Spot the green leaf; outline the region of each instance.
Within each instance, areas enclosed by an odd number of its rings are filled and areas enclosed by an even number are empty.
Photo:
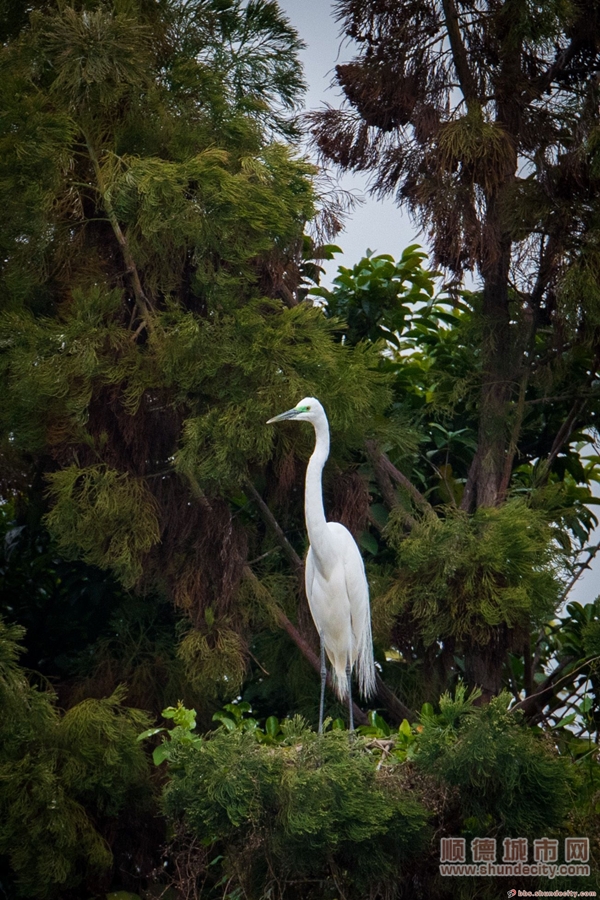
[[[167,729],[160,727],[156,727],[154,728],[148,729],[137,736],[137,741],[141,741],[154,735],[163,732]]]
[[[572,713],[560,719],[553,727],[555,729],[562,728],[573,723],[576,719],[577,715],[576,713]]]
[[[410,724],[407,719],[403,719],[403,720],[399,727],[399,733],[406,737],[413,737],[412,732]]]
[[[235,720],[232,716],[225,712],[215,712],[212,717],[212,721],[217,721],[221,723],[227,730],[231,732],[235,731],[237,726]]]
[[[378,553],[379,547],[378,543],[375,537],[368,532],[367,531],[363,531],[360,536],[359,541],[360,546],[367,551],[373,555],[375,555]]]
[[[279,733],[281,729],[278,718],[275,716],[270,716],[266,719],[265,726],[265,730],[266,734],[273,738]]]
[[[169,758],[170,752],[170,745],[168,742],[164,742],[155,748],[152,755],[154,764],[158,766],[163,762]]]

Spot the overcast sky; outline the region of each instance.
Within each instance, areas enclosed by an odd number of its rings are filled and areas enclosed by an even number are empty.
[[[308,87],[306,98],[306,109],[320,108],[326,103],[333,106],[340,105],[340,92],[330,87],[336,63],[351,58],[352,52],[347,43],[343,46],[339,35],[341,26],[333,18],[332,4],[326,0],[278,0],[281,6],[307,46],[301,55]],[[327,281],[334,275],[339,264],[351,266],[361,258],[367,249],[382,253],[390,253],[397,259],[405,247],[412,243],[423,243],[407,215],[400,211],[391,200],[377,201],[369,197],[367,179],[359,174],[340,178],[340,185],[366,201],[358,206],[347,221],[345,229],[335,240],[344,252],[344,258],[337,256],[335,261],[327,264]]]
[[[426,247],[426,242],[406,214],[400,211],[390,198],[382,202],[369,197],[367,179],[358,175],[346,175],[340,182],[341,186],[363,198],[365,202],[357,207],[346,222],[346,228],[335,240],[345,253],[326,265],[327,273],[324,283],[328,283],[335,274],[339,263],[350,267],[363,256],[367,248],[380,253],[390,253],[397,259],[405,247],[412,243],[420,243]],[[333,106],[340,105],[340,94],[330,86],[336,63],[349,60],[353,55],[351,47],[341,41],[339,23],[333,19],[333,4],[328,0],[279,0],[280,5],[307,46],[301,55],[308,87],[306,98],[306,109],[317,109],[327,103]],[[583,574],[571,592],[568,599],[585,603],[593,601],[600,591],[600,553],[592,568]],[[600,527],[590,539],[594,542],[600,542]]]

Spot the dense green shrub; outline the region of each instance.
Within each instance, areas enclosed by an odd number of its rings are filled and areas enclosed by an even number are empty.
[[[111,866],[112,855],[99,825],[127,808],[146,807],[150,795],[147,762],[136,738],[140,728],[147,724],[147,714],[123,706],[124,693],[121,689],[105,700],[86,700],[63,714],[58,710],[54,694],[32,686],[17,663],[23,629],[0,622],[0,739],[0,850],[12,875],[17,896],[44,898],[59,896],[63,890],[76,886],[94,877]]]
[[[164,797],[167,815],[184,820],[187,827],[205,846],[214,845],[224,857],[223,868],[250,897],[280,896],[285,882],[286,896],[315,897],[343,896],[362,898],[394,884],[400,870],[406,870],[426,849],[429,835],[428,812],[416,794],[411,795],[401,775],[392,767],[378,767],[378,757],[369,747],[369,739],[360,737],[349,741],[348,733],[337,729],[319,736],[298,718],[282,723],[281,740],[276,743],[259,741],[252,731],[218,729],[208,740],[181,742],[171,753],[170,781]]]
[[[499,829],[503,836],[523,836],[540,837],[561,828],[573,799],[576,774],[565,758],[559,757],[547,736],[524,726],[519,712],[508,711],[510,697],[506,692],[479,709],[470,704],[463,687],[459,684],[454,700],[445,694],[440,700],[440,715],[423,717],[423,730],[419,738],[419,751],[415,758],[420,769],[436,776],[445,785],[458,789],[461,818],[468,828],[479,832],[491,828]]]
[[[438,713],[425,704],[419,725],[404,722],[394,733],[377,713],[351,737],[338,722],[320,737],[298,717],[282,722],[271,716],[262,729],[246,703],[231,704],[214,716],[222,725],[212,735],[195,736],[195,712],[180,706],[163,711],[175,726],[154,752],[155,763],[169,762],[163,803],[175,836],[169,852],[189,874],[176,884],[187,898],[202,884],[203,897],[243,896],[255,900],[270,898],[380,898],[414,896],[471,898],[474,879],[443,879],[438,875],[439,837],[524,837],[558,836],[573,833],[569,818],[580,784],[573,767],[560,757],[545,735],[524,725],[520,712],[509,711],[506,693],[482,707],[474,705],[480,695],[459,685],[454,696],[443,695]],[[496,896],[498,884],[490,879],[480,897]],[[576,827],[589,834],[589,823],[579,821]],[[150,729],[147,738],[164,729]]]

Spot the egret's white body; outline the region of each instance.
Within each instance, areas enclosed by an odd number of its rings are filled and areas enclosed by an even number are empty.
[[[366,699],[375,692],[375,673],[372,642],[368,584],[360,551],[350,532],[340,523],[326,522],[322,493],[322,471],[329,454],[329,427],[325,412],[320,402],[314,398],[303,398],[295,408],[269,420],[270,423],[290,419],[310,422],[314,428],[316,437],[315,448],[307,467],[305,490],[305,520],[310,543],[305,568],[305,579],[307,598],[313,619],[321,640],[322,662],[322,693],[320,717],[320,728],[322,724],[324,677],[324,652],[328,656],[334,672],[334,683],[340,699],[348,698],[351,713],[350,674],[355,666],[361,692]]]

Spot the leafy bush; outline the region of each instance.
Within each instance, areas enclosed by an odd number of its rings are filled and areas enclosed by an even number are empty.
[[[85,700],[62,715],[57,708],[54,694],[35,689],[17,664],[23,628],[6,625],[0,618],[0,705],[4,712],[0,720],[0,853],[5,855],[15,883],[14,890],[18,896],[42,898],[54,897],[109,868],[112,862],[111,852],[99,828],[99,821],[116,815],[126,808],[144,806],[150,797],[146,758],[136,738],[141,726],[147,724],[147,714],[123,706],[124,693],[121,689],[105,700]]]
[[[563,824],[572,801],[575,775],[565,759],[560,758],[546,736],[522,725],[520,713],[509,711],[510,696],[505,692],[482,708],[476,708],[471,704],[477,693],[467,699],[464,686],[458,685],[454,700],[446,693],[440,700],[440,715],[425,716],[416,759],[419,767],[459,791],[461,817],[467,828],[482,831],[491,828],[500,829],[503,835],[539,837],[560,828]]]
[[[207,739],[192,738],[184,726],[185,712],[175,717],[169,750],[170,776],[164,799],[167,814],[184,825],[203,844],[220,854],[226,881],[231,879],[250,897],[279,896],[285,882],[286,897],[315,897],[343,896],[364,898],[396,883],[399,871],[407,868],[426,848],[429,836],[428,813],[423,803],[411,796],[394,766],[381,767],[367,737],[353,736],[337,728],[319,736],[298,717],[277,724],[271,719],[265,730],[235,725],[234,716]]]
[[[246,702],[229,704],[214,716],[220,728],[204,737],[195,734],[195,713],[180,704],[163,712],[175,725],[154,752],[155,763],[169,763],[163,803],[176,837],[170,848],[178,870],[189,874],[176,882],[184,897],[194,897],[202,881],[202,896],[264,898],[378,898],[398,896],[420,884],[426,896],[446,897],[449,884],[438,883],[439,836],[539,836],[564,833],[578,783],[572,769],[542,733],[523,725],[521,714],[509,710],[506,693],[482,708],[474,705],[480,694],[459,684],[454,696],[443,695],[438,714],[426,703],[421,712],[421,723],[410,725],[406,720],[394,732],[374,710],[369,717],[371,723],[352,735],[336,725],[321,736],[309,729],[301,718],[280,721],[271,715],[262,728]],[[469,897],[472,884],[460,885],[453,878],[452,896]],[[164,729],[154,728],[139,737],[149,737]],[[432,841],[431,824],[437,831]]]

